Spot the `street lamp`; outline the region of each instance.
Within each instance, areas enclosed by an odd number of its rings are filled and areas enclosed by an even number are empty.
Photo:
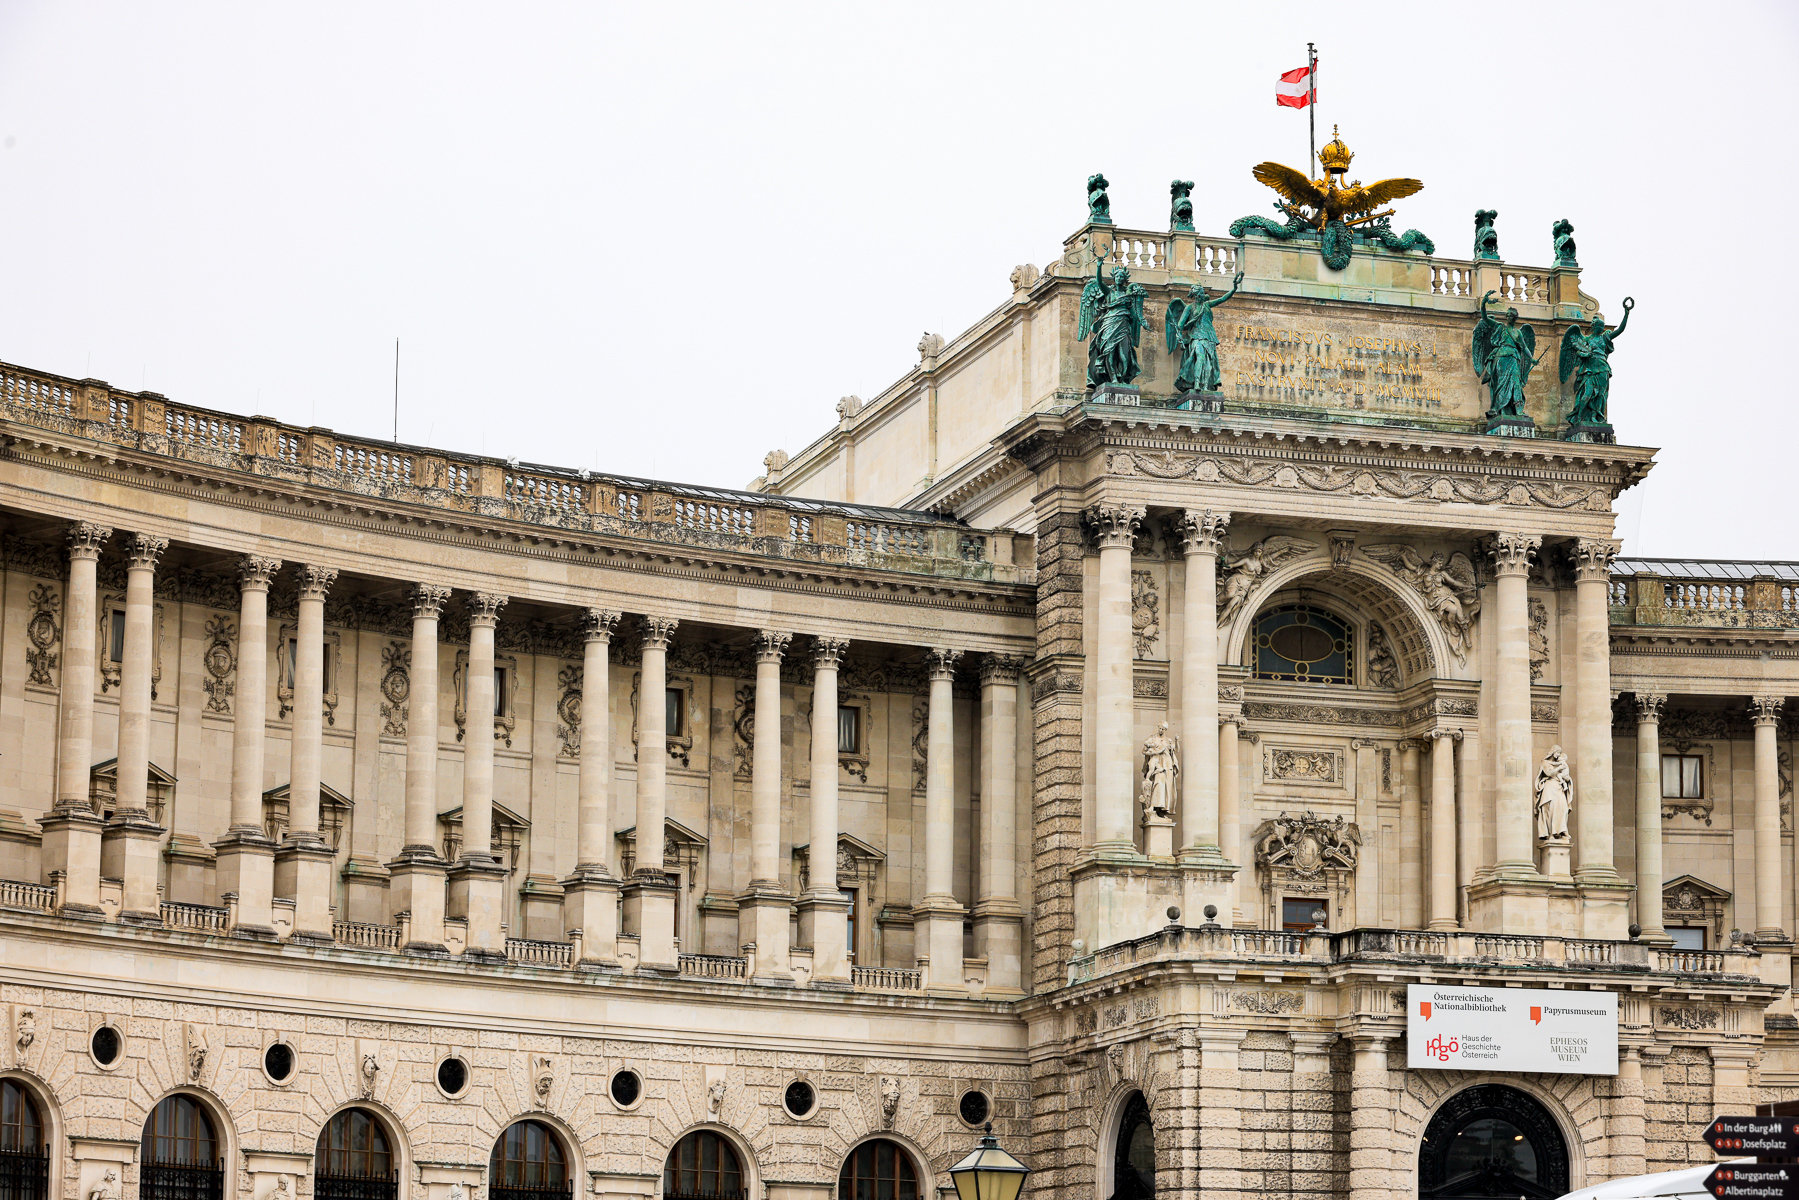
[[[972,1152],[949,1169],[960,1200],[1017,1200],[1030,1169],[998,1145],[991,1132],[992,1126],[990,1121],[985,1124],[985,1134]]]

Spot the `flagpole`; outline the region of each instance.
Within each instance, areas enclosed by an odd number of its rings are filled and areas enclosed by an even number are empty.
[[[1319,166],[1316,154],[1315,125],[1316,90],[1316,69],[1317,57],[1314,43],[1308,43],[1308,84],[1309,88],[1308,107],[1308,116],[1309,138],[1315,177]]]

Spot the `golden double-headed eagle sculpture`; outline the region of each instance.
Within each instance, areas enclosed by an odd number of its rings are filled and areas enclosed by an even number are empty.
[[[1254,178],[1280,193],[1290,204],[1311,210],[1305,212],[1289,211],[1321,231],[1332,221],[1341,220],[1345,225],[1354,226],[1392,215],[1391,210],[1379,213],[1372,211],[1387,202],[1413,195],[1423,188],[1422,181],[1411,178],[1391,178],[1364,186],[1358,179],[1345,186],[1341,181],[1354,155],[1343,142],[1333,125],[1333,139],[1320,152],[1319,159],[1326,172],[1326,179],[1312,180],[1303,172],[1275,162],[1263,162],[1253,169]]]

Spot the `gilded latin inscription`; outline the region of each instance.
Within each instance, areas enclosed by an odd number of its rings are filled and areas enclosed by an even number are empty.
[[[1226,392],[1239,400],[1276,404],[1302,404],[1431,414],[1443,412],[1447,405],[1442,385],[1432,374],[1457,362],[1450,346],[1436,340],[1234,324],[1222,356]]]

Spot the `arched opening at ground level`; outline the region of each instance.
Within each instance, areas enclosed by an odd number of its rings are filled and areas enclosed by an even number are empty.
[[[1569,1189],[1569,1156],[1566,1140],[1558,1124],[1542,1103],[1525,1091],[1499,1084],[1480,1084],[1457,1093],[1444,1102],[1428,1124],[1419,1151],[1419,1195],[1422,1200],[1489,1200],[1497,1196],[1552,1200]]]

